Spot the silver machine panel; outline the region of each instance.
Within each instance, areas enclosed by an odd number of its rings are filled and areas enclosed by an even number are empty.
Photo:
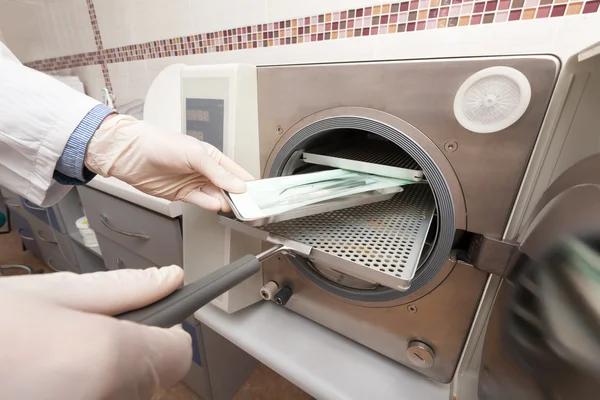
[[[501,238],[511,212],[546,111],[559,69],[559,62],[551,56],[525,56],[519,57],[473,58],[325,65],[305,65],[258,68],[258,94],[261,168],[263,177],[295,173],[293,168],[308,168],[300,155],[304,153],[345,157],[342,147],[348,147],[352,138],[365,137],[365,157],[353,154],[353,159],[369,160],[366,154],[385,141],[388,150],[396,148],[406,168],[419,167],[427,184],[413,184],[389,201],[262,226],[270,234],[282,236],[306,244],[336,260],[362,265],[383,274],[414,275],[410,288],[403,292],[378,285],[363,276],[345,274],[325,259],[309,259],[298,255],[274,257],[263,264],[263,283],[274,281],[281,287],[288,287],[293,293],[285,307],[440,382],[451,382],[489,274],[459,259],[462,242],[477,234]],[[531,100],[524,115],[510,127],[492,134],[477,134],[464,129],[454,117],[453,102],[459,87],[474,73],[493,66],[507,66],[520,71],[528,80],[531,87]],[[413,271],[402,270],[402,261],[420,259]],[[401,204],[402,196],[412,201]]]

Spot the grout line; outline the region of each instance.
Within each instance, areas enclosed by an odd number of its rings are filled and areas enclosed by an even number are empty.
[[[446,29],[465,26],[551,18],[573,17],[600,12],[600,0],[410,0],[287,20],[228,29],[111,48],[104,49],[94,7],[93,0],[86,0],[97,48],[95,52],[65,56],[30,62],[25,65],[47,72],[77,66],[101,65],[107,89],[113,91],[107,65],[113,63],[197,54],[234,51],[266,47],[273,47],[329,40],[349,39],[353,37],[392,34],[434,29]]]
[[[113,90],[109,72],[107,67],[106,54],[104,51],[101,35],[95,11],[93,0],[86,0],[90,20],[92,27],[93,32],[97,51],[96,52],[96,56],[95,58],[101,66],[105,85],[111,95]]]
[[[103,46],[100,32],[95,11],[95,6],[94,8],[93,0],[86,0],[87,5],[88,7],[88,11],[92,28],[94,35],[96,46],[98,51],[103,51]]]

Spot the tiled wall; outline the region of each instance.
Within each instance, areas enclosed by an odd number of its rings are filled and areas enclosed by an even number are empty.
[[[85,0],[26,1],[0,0],[0,26],[6,43],[23,62],[82,53],[95,50],[94,39],[92,33]]]
[[[28,1],[0,0],[0,26],[6,43],[22,61],[37,69],[82,75],[88,91],[93,95],[99,95],[99,88],[104,85],[114,90],[120,103],[143,97],[151,81],[160,70],[180,57],[272,47],[298,45],[309,42],[348,40],[364,36],[405,34],[409,32],[436,29],[460,29],[465,26],[506,23],[513,21],[568,17],[599,12],[600,0],[409,0],[397,2],[370,0],[306,0],[300,1],[278,0],[74,0]]]

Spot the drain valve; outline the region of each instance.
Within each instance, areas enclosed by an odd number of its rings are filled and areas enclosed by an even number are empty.
[[[435,356],[434,352],[432,348],[426,344],[420,341],[411,341],[408,346],[407,352],[407,356],[410,362],[416,367],[425,369],[429,368],[433,365]]]
[[[271,281],[266,284],[260,289],[260,294],[263,299],[268,301],[272,300],[279,289],[279,286],[275,281]]]
[[[292,295],[292,292],[290,288],[286,286],[282,288],[276,293],[274,297],[274,301],[276,304],[284,306],[288,301]]]

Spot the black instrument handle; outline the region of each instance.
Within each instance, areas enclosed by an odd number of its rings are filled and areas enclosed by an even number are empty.
[[[144,307],[117,315],[116,318],[135,322],[147,325],[168,328],[176,325],[182,322],[196,311],[219,296],[260,271],[262,260],[261,256],[247,255],[232,263],[213,272],[203,278],[182,287],[164,298]]]

